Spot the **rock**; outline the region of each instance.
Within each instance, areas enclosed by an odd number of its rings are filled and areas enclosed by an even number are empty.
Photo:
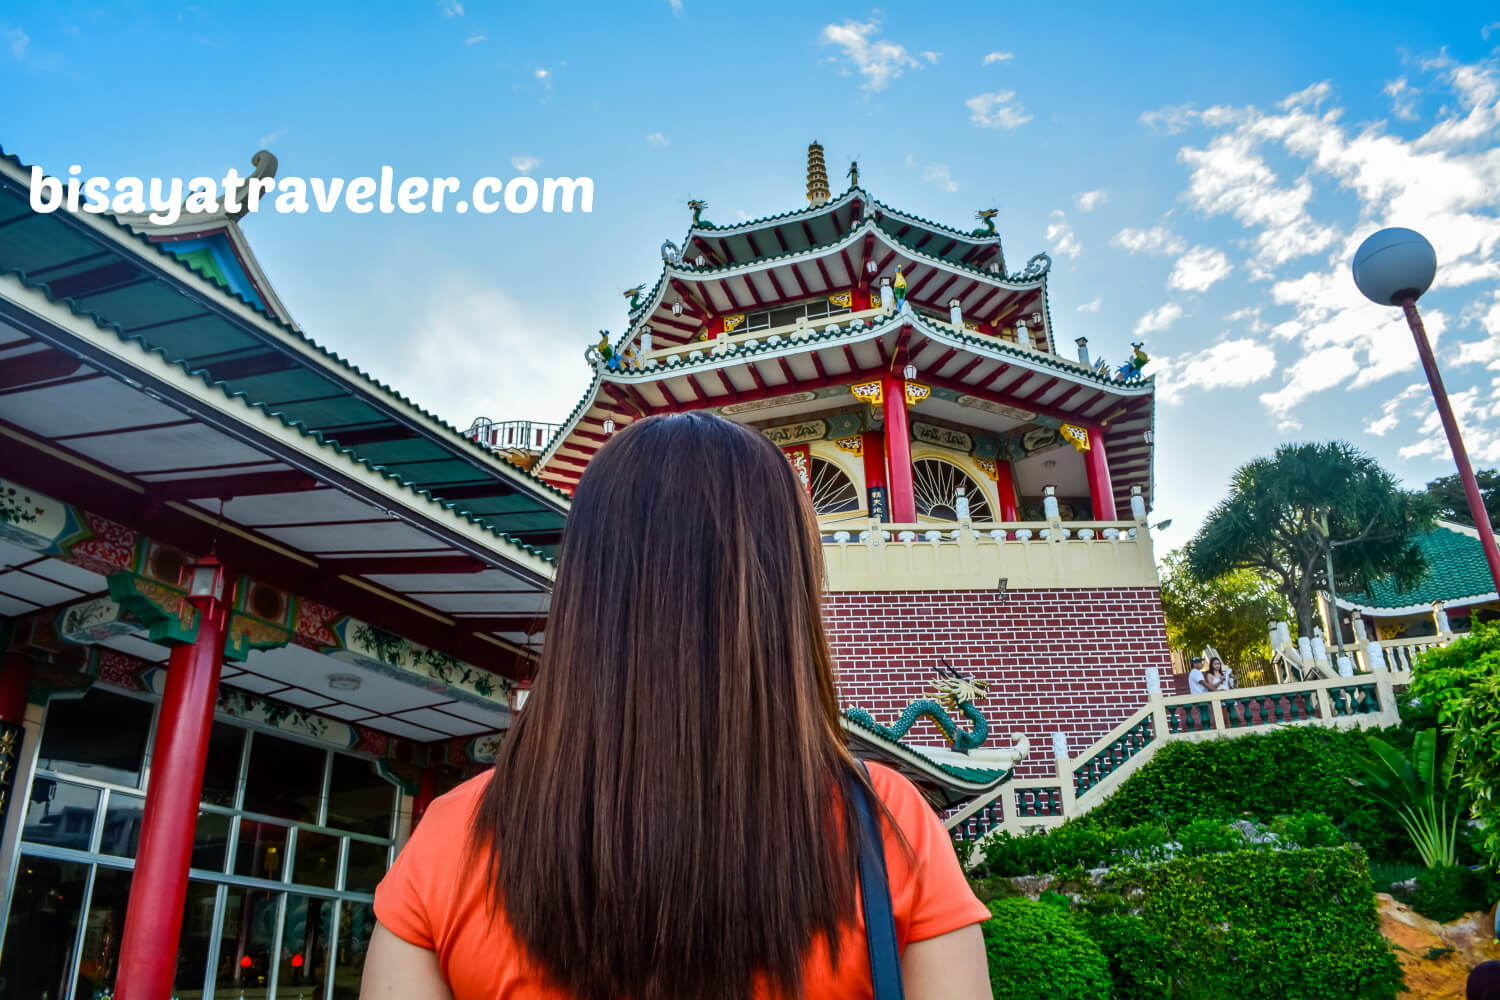
[[[1387,893],[1377,893],[1376,898],[1381,932],[1393,946],[1404,973],[1408,993],[1403,995],[1414,1000],[1464,1000],[1468,972],[1481,962],[1500,958],[1500,945],[1495,944],[1493,913],[1471,913],[1447,925],[1425,918]]]

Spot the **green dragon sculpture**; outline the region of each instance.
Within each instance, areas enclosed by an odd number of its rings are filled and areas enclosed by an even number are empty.
[[[989,724],[973,703],[987,696],[988,683],[960,673],[946,665],[937,669],[934,684],[934,698],[921,699],[910,703],[891,727],[880,725],[866,710],[852,706],[845,710],[845,717],[856,724],[894,741],[902,739],[919,719],[925,716],[933,721],[945,735],[956,751],[965,755],[983,745],[989,737]],[[960,729],[953,716],[954,711],[971,721],[971,728],[967,731]]]

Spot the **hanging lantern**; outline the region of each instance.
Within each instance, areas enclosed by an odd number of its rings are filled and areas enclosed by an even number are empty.
[[[223,593],[224,571],[223,566],[214,555],[210,554],[196,562],[184,564],[180,572],[178,583],[181,588],[187,591],[189,597],[205,598],[217,601],[222,600]]]
[[[1035,327],[1041,327],[1043,318],[1041,312],[1034,312],[1031,316],[1031,325]]]
[[[993,274],[1000,274],[1001,272],[1000,264],[997,262],[991,262],[988,266],[989,272]]]
[[[695,266],[701,268],[705,266],[706,262],[706,258],[701,254],[696,256],[694,260]]]
[[[867,260],[865,266],[866,272],[872,275],[876,273],[878,269],[876,262],[872,260]]]
[[[612,435],[616,428],[615,421],[611,418],[606,418],[603,422],[603,430],[606,435]]]
[[[904,378],[908,381],[914,380],[917,376],[917,367],[913,364],[908,364],[904,367],[903,372]]]
[[[671,309],[673,316],[681,316],[684,311],[684,307],[682,301],[679,299],[672,303]]]

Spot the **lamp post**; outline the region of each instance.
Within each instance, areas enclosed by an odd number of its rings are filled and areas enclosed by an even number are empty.
[[[1401,307],[1414,337],[1419,355],[1462,482],[1472,518],[1496,589],[1500,593],[1500,552],[1445,389],[1415,302],[1430,286],[1435,276],[1437,264],[1434,249],[1424,237],[1408,228],[1387,228],[1376,233],[1364,241],[1354,255],[1353,277],[1360,291],[1377,304]]]

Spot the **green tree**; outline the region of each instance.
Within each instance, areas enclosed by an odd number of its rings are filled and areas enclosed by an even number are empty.
[[[1473,527],[1474,523],[1459,475],[1455,474],[1431,480],[1424,490],[1435,501],[1438,517]],[[1500,469],[1477,470],[1475,476],[1484,505],[1493,524],[1500,523]]]
[[[1242,686],[1248,685],[1262,673],[1271,656],[1267,624],[1291,617],[1286,599],[1264,579],[1251,570],[1234,570],[1216,579],[1202,580],[1194,575],[1182,550],[1167,553],[1160,566],[1161,594],[1168,638],[1173,648],[1189,656],[1211,645],[1235,672]]]
[[[1300,634],[1310,634],[1317,621],[1314,594],[1327,588],[1326,558],[1333,542],[1337,588],[1342,592],[1363,589],[1371,579],[1390,574],[1405,585],[1416,585],[1428,571],[1416,538],[1431,527],[1434,505],[1428,494],[1407,492],[1372,458],[1345,442],[1284,444],[1269,458],[1257,458],[1240,467],[1232,476],[1229,493],[1212,511],[1184,551],[1193,574],[1201,579],[1217,579],[1237,570],[1250,570],[1269,582],[1291,605]]]

